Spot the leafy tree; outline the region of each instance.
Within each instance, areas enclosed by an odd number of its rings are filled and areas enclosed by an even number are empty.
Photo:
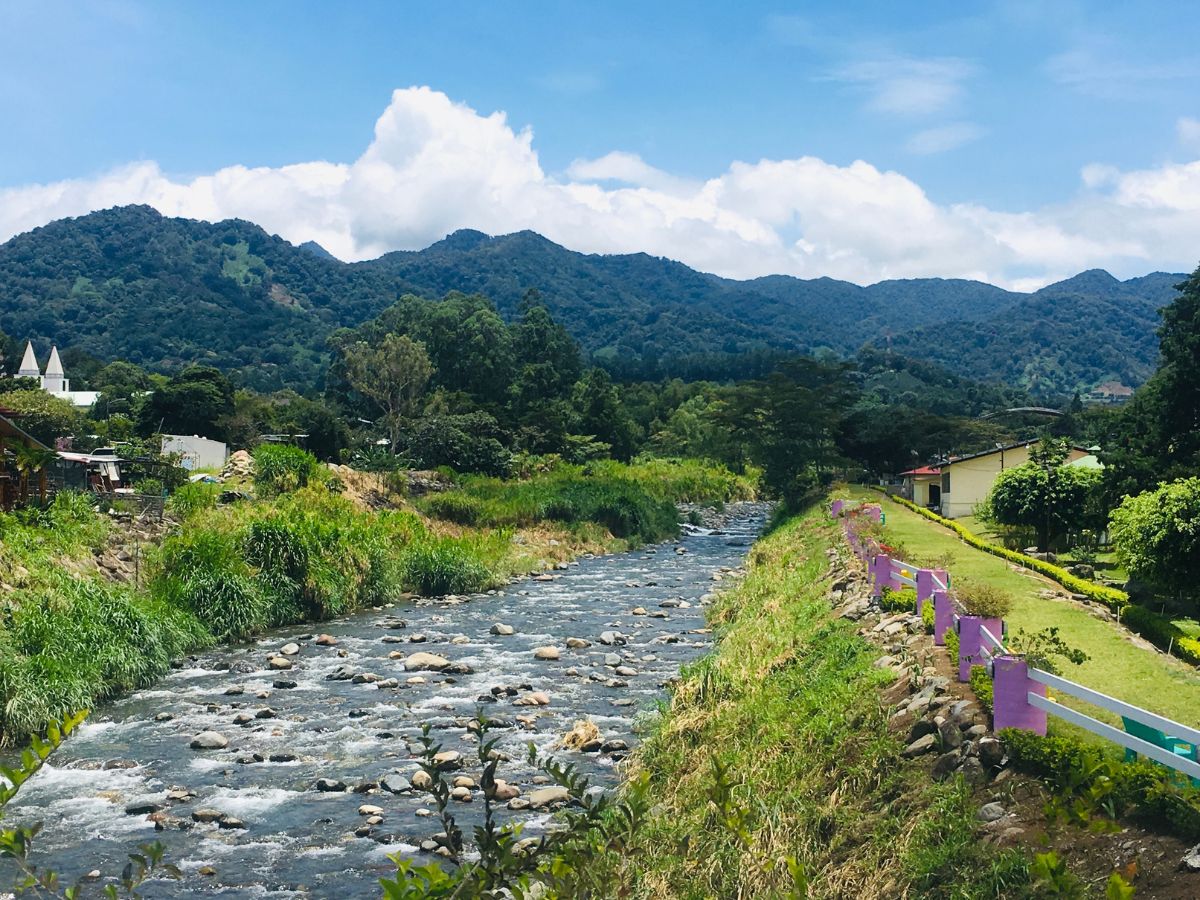
[[[501,441],[503,434],[494,418],[482,411],[461,415],[440,415],[428,416],[406,423],[401,434],[398,451],[420,468],[435,468],[439,466],[449,466],[458,471],[503,476],[509,474],[513,457]]]
[[[572,397],[572,406],[576,415],[576,429],[579,433],[591,435],[610,446],[612,454],[615,458],[627,461],[636,453],[639,436],[637,426],[622,405],[619,394],[607,372],[598,368],[593,368],[575,385]]]
[[[832,468],[845,461],[835,442],[846,412],[857,397],[857,391],[848,378],[849,367],[844,364],[831,365],[805,358],[797,358],[783,364],[765,380],[738,385],[729,391],[719,417],[752,461],[764,468],[764,482],[780,496],[790,501],[798,500],[826,480]]]
[[[288,401],[277,416],[279,430],[284,433],[306,434],[305,448],[320,460],[328,462],[337,461],[343,451],[350,446],[350,432],[346,423],[333,408],[321,401],[304,398],[296,398]]]
[[[149,373],[142,367],[124,360],[117,360],[102,367],[91,378],[92,389],[99,391],[101,395],[97,402],[98,411],[106,417],[115,414],[130,415],[134,410],[135,401],[143,394],[151,390],[155,385]]]
[[[1118,557],[1132,575],[1172,595],[1190,600],[1200,608],[1200,581],[1196,576],[1196,567],[1200,558],[1200,476],[1159,485],[1157,489],[1124,499],[1111,515],[1110,533],[1117,548]]]
[[[216,368],[194,366],[188,368],[155,390],[139,410],[139,429],[142,434],[169,433],[201,436],[222,441],[226,436],[225,421],[234,411],[234,389],[228,378]]]
[[[56,397],[40,389],[14,391],[0,395],[0,408],[6,408],[16,412],[18,426],[45,445],[53,446],[56,438],[75,435],[84,428],[84,417],[70,402]]]
[[[1053,540],[1069,532],[1095,527],[1098,519],[1103,522],[1097,502],[1100,495],[1101,473],[1096,469],[1065,465],[1068,449],[1065,442],[1048,439],[1031,448],[1029,462],[1001,472],[994,483],[988,502],[993,519],[1003,525],[1032,528],[1036,531],[1039,550],[1048,550]]]
[[[1115,440],[1104,457],[1108,470],[1106,482],[1111,499],[1151,489],[1160,482],[1184,478],[1200,470],[1200,268],[1178,286],[1179,294],[1163,311],[1160,332],[1160,368],[1136,394],[1117,424]]]
[[[348,348],[344,359],[347,377],[355,390],[374,401],[383,411],[392,448],[396,448],[400,441],[403,420],[416,412],[418,403],[434,371],[423,344],[414,341],[405,335],[389,334],[375,348],[361,341]]]

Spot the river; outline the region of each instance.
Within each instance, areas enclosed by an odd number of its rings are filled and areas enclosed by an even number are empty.
[[[445,749],[462,751],[466,774],[478,774],[475,745],[465,726],[478,710],[506,721],[499,748],[513,758],[497,774],[526,793],[538,787],[524,754],[530,740],[548,752],[579,718],[591,718],[607,741],[635,742],[635,719],[651,712],[682,665],[705,652],[710,643],[701,599],[738,566],[764,523],[765,506],[739,503],[716,531],[697,529],[676,541],[623,554],[583,559],[546,578],[515,582],[501,591],[448,600],[423,600],[364,612],[314,627],[294,627],[270,633],[252,645],[220,649],[192,658],[157,684],[97,709],[7,809],[7,824],[45,823],[32,860],[73,880],[95,869],[114,876],[137,845],[159,839],[185,880],[148,882],[141,893],[150,898],[194,894],[228,897],[377,897],[379,877],[394,872],[388,853],[421,854],[418,844],[440,830],[428,794],[353,791],[394,772],[411,777],[421,724],[429,723]],[[591,775],[594,784],[611,787],[619,780],[620,749],[608,752],[553,751]],[[433,652],[472,669],[470,674],[410,672],[388,654]],[[244,829],[192,823],[192,812],[209,808],[240,821]],[[452,804],[466,834],[483,806],[475,789],[473,802]],[[300,647],[287,671],[271,671],[267,660],[292,641]],[[209,730],[229,740],[224,750],[191,750],[193,738]],[[399,681],[395,687],[333,679],[340,669]],[[504,817],[520,817],[531,836],[547,825],[547,814],[504,810]],[[363,803],[382,807],[382,822],[369,827],[358,810]],[[535,691],[547,694],[548,706],[513,705]],[[536,660],[534,650],[545,645],[560,648],[559,660]],[[599,637],[608,630],[628,636],[626,644],[604,646]],[[345,782],[344,792],[316,790],[321,778]],[[158,832],[146,811],[156,807],[169,826]],[[515,695],[485,702],[500,685],[517,688]],[[512,626],[513,635],[492,635],[496,622]],[[567,649],[571,636],[591,642],[586,648]],[[336,645],[318,646],[320,632],[334,637]],[[526,726],[517,717],[537,717]]]

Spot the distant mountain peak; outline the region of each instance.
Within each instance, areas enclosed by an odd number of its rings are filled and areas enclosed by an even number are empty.
[[[313,240],[310,240],[298,245],[298,249],[305,251],[319,258],[332,261],[337,261],[337,258],[319,243]]]
[[[430,246],[423,252],[456,251],[469,251],[494,239],[489,234],[473,229],[458,229]]]

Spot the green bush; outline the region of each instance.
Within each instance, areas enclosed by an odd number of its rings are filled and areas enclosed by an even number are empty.
[[[316,479],[323,469],[315,456],[295,446],[284,444],[263,443],[253,450],[255,486],[265,496],[286,493],[305,487],[310,481]]]
[[[172,494],[168,502],[168,509],[175,516],[181,520],[186,520],[203,511],[214,508],[221,490],[220,485],[198,482],[184,484]]]
[[[433,494],[420,503],[420,507],[430,516],[463,525],[476,525],[483,516],[483,503],[479,499],[458,491],[438,494]]]
[[[890,612],[913,612],[916,608],[916,590],[910,587],[899,590],[894,590],[889,587],[883,587],[878,601],[881,609]]]
[[[921,615],[926,634],[933,634],[935,629],[935,613],[934,602],[931,600],[927,600],[922,604]]]
[[[432,596],[467,593],[485,589],[492,580],[492,575],[482,561],[461,542],[451,538],[430,538],[417,542],[406,549],[401,559],[400,572],[407,587],[423,595]]]
[[[1200,641],[1191,638],[1168,618],[1138,605],[1131,603],[1123,608],[1120,614],[1120,622],[1136,633],[1144,637],[1156,646],[1165,650],[1169,649],[1176,656],[1194,665],[1200,665]]]
[[[1112,512],[1110,530],[1119,558],[1133,576],[1153,585],[1165,594],[1188,598],[1200,604],[1200,588],[1193,570],[1200,553],[1200,476],[1162,484],[1155,490],[1124,498],[1119,507]]]
[[[952,628],[946,630],[944,637],[945,645],[952,665],[957,666],[959,655],[959,634]]]
[[[1193,841],[1200,839],[1200,792],[1186,785],[1186,781],[1167,768],[1146,760],[1127,763],[1115,756],[1115,748],[1109,752],[1072,736],[1062,735],[1041,736],[1025,730],[1005,729],[1000,734],[1013,765],[1017,770],[1046,781],[1069,796],[1083,797],[1092,802],[1099,798],[1104,814],[1115,818],[1131,811],[1151,827],[1169,826],[1169,831],[1184,840]]]
[[[993,709],[993,681],[984,666],[973,665],[970,671],[969,684],[980,704],[990,716]]]
[[[991,618],[1003,619],[1011,611],[1013,600],[1012,596],[1004,590],[986,582],[964,579],[959,578],[956,582],[954,592],[956,597],[970,615]]]

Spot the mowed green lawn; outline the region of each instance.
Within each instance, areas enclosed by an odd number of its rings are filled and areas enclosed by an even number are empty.
[[[1131,642],[1127,632],[1111,622],[1098,619],[1072,603],[1043,599],[1037,595],[1042,589],[1062,587],[1027,570],[1018,571],[1012,563],[964,544],[953,532],[869,490],[854,488],[851,495],[869,502],[880,502],[886,516],[886,523],[894,538],[914,554],[924,557],[949,556],[951,579],[963,577],[990,582],[1014,595],[1013,610],[1007,619],[1010,635],[1021,629],[1032,633],[1055,625],[1068,643],[1085,651],[1092,659],[1080,666],[1064,665],[1062,674],[1071,680],[1191,726],[1200,725],[1200,670],[1160,653],[1140,648]],[[1087,707],[1086,712],[1119,725],[1114,716],[1100,714],[1095,708]]]

